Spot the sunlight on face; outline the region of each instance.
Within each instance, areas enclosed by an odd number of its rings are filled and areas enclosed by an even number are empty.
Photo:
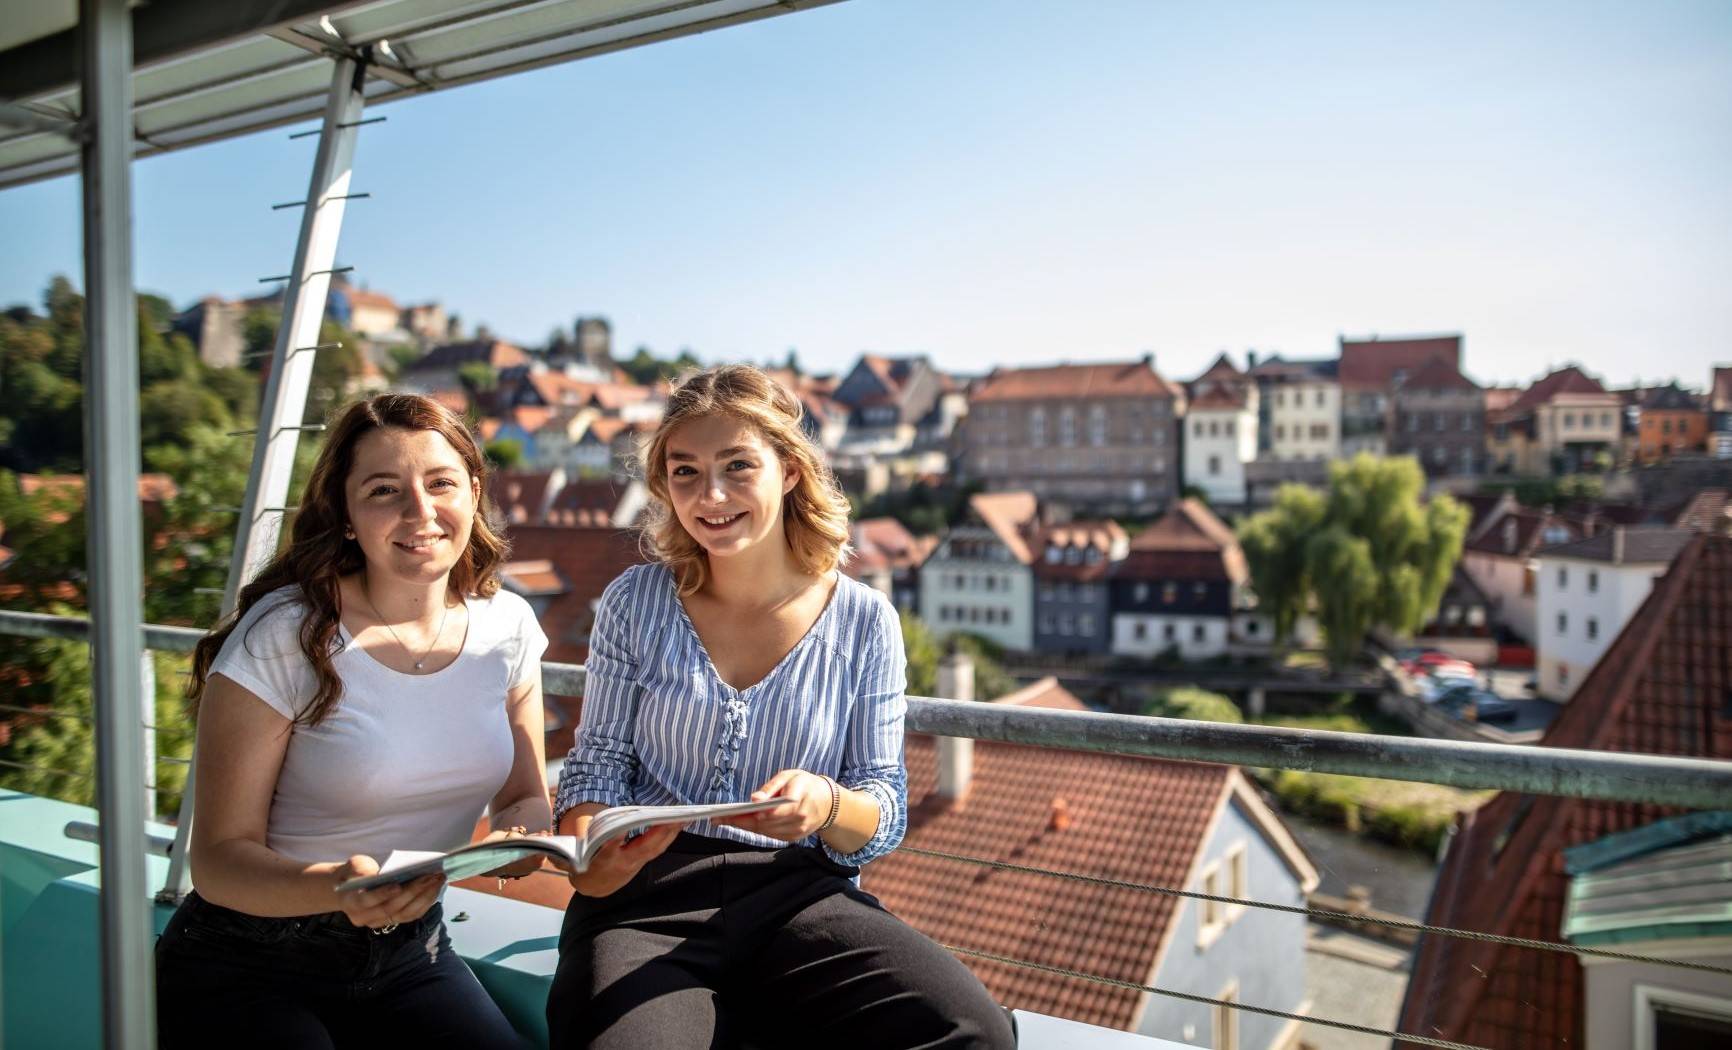
[[[430,582],[447,575],[467,548],[479,498],[479,481],[469,473],[459,453],[444,436],[435,431],[388,427],[369,432],[356,443],[353,466],[345,483],[349,523],[362,550],[370,573],[391,575],[407,581]]]
[[[782,511],[784,497],[798,481],[798,474],[786,466],[754,425],[731,415],[720,414],[697,418],[680,425],[668,438],[666,463],[669,497],[680,524],[712,557],[734,556],[767,541],[783,544]]]

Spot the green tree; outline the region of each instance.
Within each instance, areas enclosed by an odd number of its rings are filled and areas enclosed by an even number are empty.
[[[1417,630],[1435,611],[1460,555],[1469,515],[1466,509],[1448,496],[1422,500],[1424,477],[1410,457],[1380,459],[1363,453],[1351,461],[1332,464],[1327,495],[1288,485],[1278,493],[1275,507],[1248,520],[1239,533],[1260,603],[1275,621],[1277,638],[1286,638],[1301,611],[1312,607],[1325,634],[1330,663],[1340,669],[1360,651],[1367,631],[1377,625],[1405,635]]]
[[[1161,690],[1145,706],[1141,713],[1145,715],[1238,724],[1245,721],[1241,710],[1226,696],[1193,686],[1182,686]]]
[[[934,696],[936,688],[936,668],[942,652],[924,620],[904,610],[900,615],[902,635],[907,659],[907,692],[912,695]]]
[[[505,438],[487,442],[484,447],[485,458],[492,464],[495,469],[507,471],[516,469],[524,463],[524,452],[522,442],[516,439]]]

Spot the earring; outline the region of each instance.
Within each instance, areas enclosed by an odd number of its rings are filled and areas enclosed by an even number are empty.
[[[346,526],[344,534],[344,538],[348,540],[352,540],[356,539],[356,534],[351,526]]]

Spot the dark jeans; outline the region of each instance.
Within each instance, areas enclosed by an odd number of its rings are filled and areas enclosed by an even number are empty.
[[[423,918],[382,935],[352,925],[342,913],[285,918],[256,917],[209,903],[193,893],[179,908],[156,945],[159,1045],[164,1048],[222,1046],[317,1048],[418,1046],[517,1049],[527,1046],[450,945],[437,903]]]
[[[943,1047],[985,1050],[1016,1045],[1009,1017],[956,957],[894,917],[851,881],[856,870],[838,865],[810,846],[764,849],[683,832],[666,853],[652,861],[627,885],[608,898],[573,896],[560,938],[560,961],[548,1004],[551,1044],[557,1050],[586,1047],[614,1050],[679,1050],[736,1046],[890,1050]]]

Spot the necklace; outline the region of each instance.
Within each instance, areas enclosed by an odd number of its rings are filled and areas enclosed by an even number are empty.
[[[415,670],[422,670],[426,660],[442,636],[450,609],[450,605],[444,605],[441,618],[437,632],[419,659],[414,659],[414,653],[397,635],[393,627],[379,612],[364,581],[362,582],[363,594],[375,616],[387,629],[394,641],[410,656]]]

